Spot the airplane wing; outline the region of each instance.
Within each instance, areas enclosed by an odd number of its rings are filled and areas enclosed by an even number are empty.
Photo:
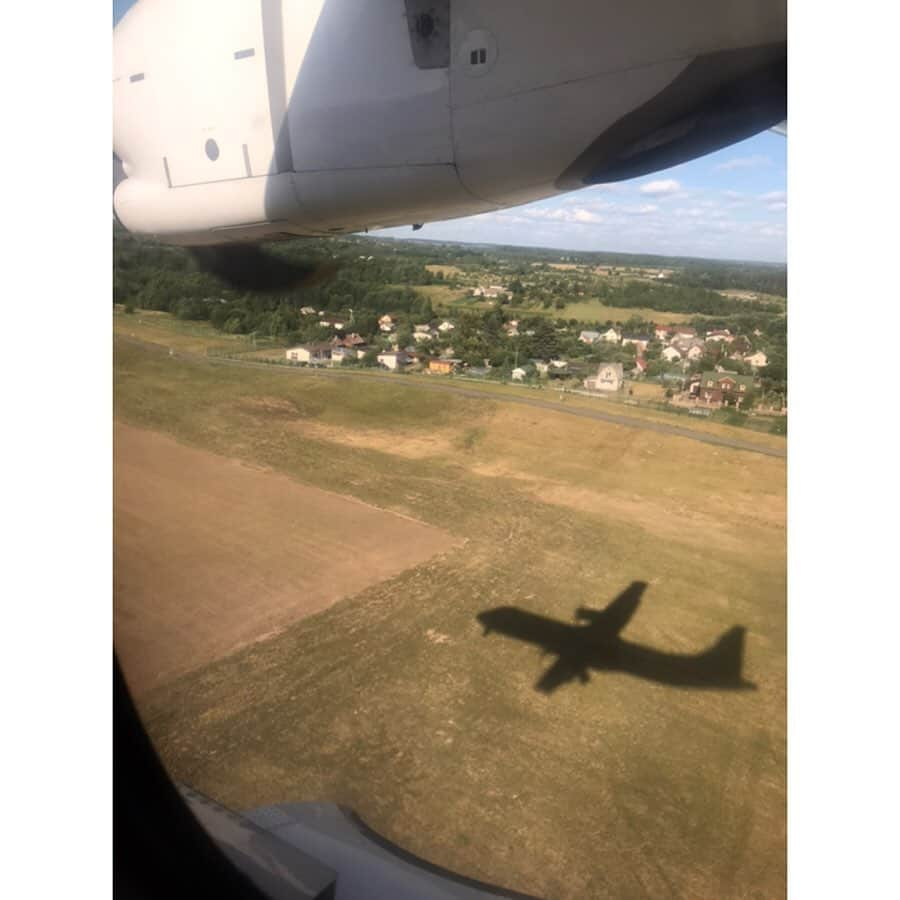
[[[602,611],[596,611],[581,607],[576,612],[576,617],[580,619],[590,621],[593,625],[600,626],[605,634],[612,636],[622,631],[631,619],[639,606],[642,595],[648,585],[644,582],[634,581]]]
[[[543,675],[536,684],[535,689],[548,695],[564,684],[577,678],[585,684],[588,680],[588,674],[586,668],[574,665],[564,657],[560,657]]]
[[[571,627],[563,623],[513,607],[507,606],[497,608],[480,613],[476,618],[484,627],[486,635],[493,631],[536,645],[550,653],[562,653],[570,639]]]

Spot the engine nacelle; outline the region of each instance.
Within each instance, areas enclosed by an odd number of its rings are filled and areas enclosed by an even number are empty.
[[[530,201],[593,183],[645,174],[742,139],[785,119],[786,14],[783,0],[687,0],[678,4],[655,0],[602,4],[592,0],[269,0],[140,0],[115,28],[114,147],[127,177],[115,189],[115,212],[127,229],[183,244],[213,244],[290,235],[324,235],[465,216]]]

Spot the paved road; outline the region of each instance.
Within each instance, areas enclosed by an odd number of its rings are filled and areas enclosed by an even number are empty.
[[[263,369],[269,372],[279,372],[292,376],[374,379],[396,386],[403,386],[422,390],[451,393],[468,397],[521,404],[550,410],[587,419],[597,420],[632,428],[646,430],[710,444],[780,458],[786,458],[786,448],[771,447],[747,441],[717,435],[666,423],[573,406],[532,397],[495,394],[445,382],[429,383],[395,374],[368,373],[364,376],[335,369],[283,366],[249,360],[218,357],[208,357],[179,350],[174,352],[173,356],[204,362],[215,365]],[[164,352],[169,352],[166,347],[139,339],[118,335],[120,339]]]
[[[738,439],[734,439],[679,426],[602,411],[573,406],[532,397],[494,394],[445,382],[431,384],[398,375],[373,373],[364,375],[365,379],[375,379],[395,385],[456,394],[468,397],[514,403],[547,409],[583,418],[597,420],[632,428],[647,430],[719,446],[756,453],[778,458],[786,458],[786,449],[762,445]],[[342,378],[360,377],[348,372],[325,368],[285,367],[245,360],[210,357],[208,361],[213,364],[260,368],[270,371],[281,371],[287,374]]]

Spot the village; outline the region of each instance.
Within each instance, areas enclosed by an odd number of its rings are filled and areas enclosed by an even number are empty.
[[[396,373],[413,372],[541,386],[551,383],[560,391],[607,397],[628,397],[637,383],[658,384],[667,404],[699,412],[729,407],[747,412],[757,406],[768,413],[787,414],[784,397],[766,395],[760,373],[764,373],[770,360],[764,348],[765,335],[757,328],[748,335],[734,335],[727,329],[711,329],[704,332],[690,325],[653,325],[638,334],[611,324],[602,331],[555,325],[553,331],[572,351],[565,354],[517,358],[508,366],[494,366],[487,355],[478,365],[463,359],[454,349],[454,336],[460,323],[451,316],[439,317],[429,322],[405,322],[401,317],[384,314],[377,319],[378,335],[365,337],[354,331],[351,316],[336,317],[305,306],[300,313],[317,317],[324,338],[290,347],[284,351],[284,362],[302,366],[369,366]],[[524,328],[520,318],[505,319],[500,338],[513,346],[519,337],[535,338],[535,328]],[[505,289],[494,285],[472,292],[479,297],[497,296]]]

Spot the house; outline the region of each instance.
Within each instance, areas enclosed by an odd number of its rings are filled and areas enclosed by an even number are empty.
[[[705,350],[705,346],[703,341],[697,338],[689,339],[680,339],[676,338],[670,345],[680,353],[682,357],[692,361],[696,361],[703,357]]]
[[[664,348],[661,353],[661,357],[670,363],[681,360],[683,356],[675,346],[669,346]]]
[[[356,333],[352,333],[339,340],[341,344],[346,347],[359,349],[365,347],[366,340]]]
[[[633,335],[625,335],[623,334],[621,342],[623,347],[631,344],[635,346],[638,353],[642,354],[646,349],[651,340],[649,336]]]
[[[675,327],[675,339],[687,340],[696,338],[697,333],[695,328],[687,326],[680,325]]]
[[[429,332],[415,332],[412,336],[415,343],[418,344],[425,342],[429,342],[433,339],[433,335]]]
[[[690,392],[706,405],[728,405],[741,406],[753,390],[754,380],[752,376],[744,376],[728,372],[707,371],[702,373],[699,379],[691,383]]]
[[[309,306],[305,306],[300,309],[301,315],[305,316],[312,315],[316,315],[318,311],[314,308]]]
[[[608,392],[618,391],[622,388],[624,381],[624,377],[623,368],[621,363],[606,363],[599,366],[598,370],[596,375],[585,379],[583,383],[585,388],[589,390]]]
[[[692,362],[699,361],[704,355],[705,351],[702,345],[693,344],[686,352],[685,357]]]
[[[391,332],[394,330],[395,326],[393,318],[389,315],[385,314],[378,319],[379,329],[383,332]]]
[[[419,325],[414,325],[413,330],[414,334],[422,333],[426,333],[431,335],[431,326],[427,324],[421,324]]]
[[[332,346],[331,355],[331,359],[333,363],[340,364],[348,360],[354,360],[358,358],[358,352],[356,349],[340,345]]]
[[[446,320],[441,322],[438,326],[438,331],[445,334],[455,329],[454,324]]]
[[[378,354],[377,359],[378,364],[390,370],[395,371],[410,363],[410,357],[404,350],[398,351],[389,351]]]
[[[428,371],[437,374],[452,374],[460,363],[460,359],[431,359],[428,364]]]
[[[729,330],[725,329],[723,330],[715,330],[707,332],[706,339],[708,341],[722,342],[731,343],[734,339]]]
[[[768,363],[767,355],[763,351],[759,350],[754,353],[744,357],[744,362],[748,363],[753,369],[765,367]]]
[[[332,347],[329,343],[321,342],[317,342],[297,346],[289,349],[285,353],[286,359],[292,362],[297,362],[309,364],[321,364],[331,359]]]
[[[605,342],[614,343],[619,343],[621,339],[621,333],[612,327],[610,327],[607,331],[600,334],[600,339]]]
[[[601,338],[601,334],[596,331],[586,330],[580,332],[578,339],[581,342],[589,345],[598,342]]]
[[[512,297],[511,293],[506,291],[504,287],[499,285],[490,285],[487,287],[478,287],[472,290],[472,295],[477,297],[492,298],[496,298],[502,295],[508,297]]]
[[[532,359],[531,362],[535,367],[539,375],[546,375],[548,372],[550,367],[549,363],[542,360],[536,359]]]
[[[512,380],[517,381],[521,381],[525,379],[527,373],[525,369],[520,367],[516,367],[518,368],[513,369],[511,375]]]
[[[654,335],[657,340],[662,342],[667,341],[673,330],[670,325],[656,325],[654,328]]]
[[[631,373],[637,375],[641,375],[645,374],[647,367],[647,361],[642,357],[638,357],[635,361],[635,366]]]
[[[330,327],[337,330],[343,330],[345,323],[343,319],[321,318],[318,324],[322,327]]]

